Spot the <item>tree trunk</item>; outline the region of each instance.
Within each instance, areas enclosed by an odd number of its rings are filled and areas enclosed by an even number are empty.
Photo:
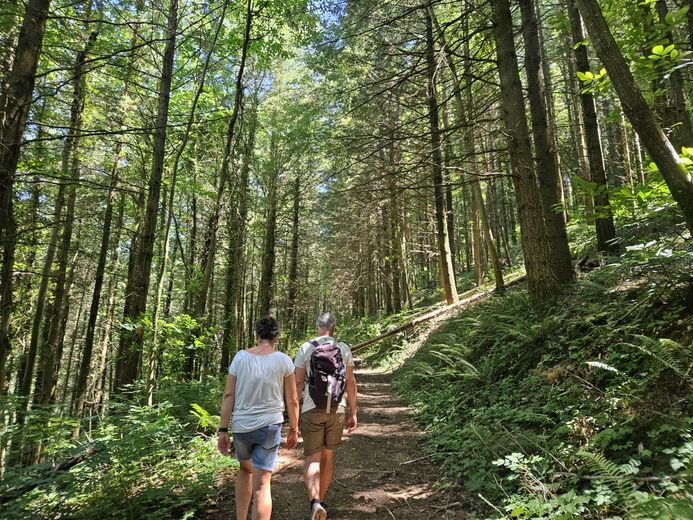
[[[390,185],[389,190],[390,194],[389,203],[391,208],[390,215],[389,229],[390,255],[393,296],[393,301],[394,311],[397,313],[401,311],[402,296],[401,285],[402,272],[401,271],[401,242],[399,238],[399,212],[396,181],[394,175],[390,177]],[[390,163],[394,163],[393,159]]]
[[[677,152],[680,152],[683,146],[689,147],[693,146],[693,129],[684,94],[684,82],[681,67],[668,71],[662,71],[663,76],[668,76],[668,81],[658,82],[662,93],[656,100],[655,106],[661,114],[663,127],[668,130],[669,139]],[[666,17],[669,12],[666,0],[657,0],[655,6],[660,22],[664,26],[666,26]],[[667,30],[665,34],[667,41],[665,45],[676,43],[672,30]],[[661,59],[660,63],[665,64]]]
[[[442,287],[446,301],[450,304],[456,302],[458,298],[452,262],[449,239],[447,229],[446,210],[443,186],[440,132],[437,95],[436,88],[436,69],[432,19],[429,10],[426,10],[426,55],[428,79],[428,108],[431,133],[432,178],[434,189],[437,246],[440,260]]]
[[[390,238],[390,218],[388,204],[386,200],[381,204],[379,233],[380,239],[380,255],[382,259],[382,284],[384,291],[384,297],[385,311],[387,315],[392,314],[394,310],[393,303],[392,278],[391,260],[392,250]]]
[[[267,189],[266,206],[266,216],[265,233],[262,263],[262,268],[258,292],[257,305],[257,318],[269,315],[273,301],[276,253],[275,249],[276,243],[277,210],[278,200],[278,166],[273,159],[269,166],[269,176]],[[276,130],[273,130],[272,141],[276,140]],[[275,149],[276,143],[271,147]]]
[[[549,130],[545,79],[541,62],[541,51],[538,34],[538,24],[533,0],[519,0],[521,12],[525,51],[525,68],[527,76],[528,92],[536,157],[536,167],[544,217],[551,256],[551,263],[556,278],[561,282],[569,282],[574,277],[561,199],[562,189],[556,151],[553,146]]]
[[[49,322],[48,340],[41,352],[41,366],[37,376],[34,401],[38,403],[49,403],[54,401],[54,385],[56,369],[60,362],[60,346],[63,341],[63,332],[61,324],[66,320],[68,312],[67,300],[69,293],[65,286],[75,215],[77,188],[81,174],[80,150],[84,105],[85,101],[86,73],[85,67],[87,58],[99,34],[100,24],[90,34],[84,47],[75,60],[74,71],[70,126],[73,135],[67,137],[65,144],[67,161],[70,161],[71,181],[68,192],[62,240],[58,256],[58,267],[53,306],[53,314]]]
[[[290,264],[288,280],[289,289],[288,294],[288,303],[286,325],[289,331],[289,337],[291,341],[296,331],[295,320],[298,291],[298,268],[300,221],[300,211],[301,193],[300,174],[298,174],[294,181],[293,205],[292,218],[292,234],[290,260]]]
[[[243,77],[247,59],[253,16],[252,0],[248,0],[246,11],[244,35],[240,61],[235,84],[234,107],[228,124],[224,154],[220,171],[219,180],[214,208],[207,227],[201,261],[203,268],[202,278],[193,312],[194,318],[200,318],[205,315],[207,298],[213,270],[216,251],[216,242],[225,189],[229,175],[230,167],[235,141],[235,129],[240,112],[244,89],[243,84]]]
[[[522,243],[530,297],[534,304],[541,304],[556,293],[557,282],[551,264],[551,258],[541,205],[540,196],[534,173],[530,141],[513,35],[512,19],[508,0],[492,0],[494,36],[497,48],[497,57],[501,88],[501,99],[504,116],[506,133],[508,134],[510,158],[513,168],[513,180],[517,201]]]
[[[13,205],[14,191],[13,187],[18,163],[22,137],[28,116],[33,94],[39,55],[44,35],[50,0],[28,0],[19,35],[12,68],[9,72],[0,97],[0,247],[2,251],[0,277],[0,394],[5,394],[6,361],[10,351],[10,320],[12,308],[12,289],[16,241],[16,224]]]
[[[616,236],[615,227],[609,201],[606,179],[604,160],[594,98],[590,92],[582,92],[580,96],[584,125],[590,171],[590,180],[597,185],[597,191],[593,196],[596,215],[595,222],[598,250],[614,252],[617,248],[614,242]],[[586,46],[581,43],[585,40],[581,18],[576,6],[576,0],[567,0],[568,13],[570,18],[577,71],[584,73],[589,71],[589,63]]]
[[[232,214],[228,224],[229,234],[228,265],[227,269],[225,305],[225,322],[222,340],[222,353],[221,366],[223,373],[227,370],[231,357],[231,353],[240,348],[242,338],[240,333],[243,329],[243,307],[242,290],[244,274],[244,254],[246,243],[248,209],[247,205],[250,168],[254,151],[257,122],[257,98],[255,97],[248,118],[248,135],[240,171],[240,177],[237,187],[237,206],[232,209]]]
[[[502,290],[504,284],[500,262],[495,247],[488,216],[483,199],[477,166],[476,139],[475,124],[470,116],[473,109],[471,63],[469,59],[465,59],[466,93],[466,108],[462,98],[461,87],[455,63],[449,53],[444,33],[439,26],[432,8],[429,11],[438,31],[438,36],[444,48],[446,62],[450,71],[453,82],[453,90],[458,122],[467,127],[463,139],[464,152],[467,157],[469,174],[471,178],[471,184],[470,188],[473,219],[475,267],[475,279],[477,286],[482,284],[485,270],[483,239],[481,233],[484,233],[490,260],[493,266],[497,290]],[[466,56],[470,55],[468,42],[465,37],[464,51]],[[464,29],[466,37],[468,29],[466,24]]]
[[[218,38],[226,16],[228,1],[224,1],[218,24],[210,47],[205,53],[205,59],[203,68],[193,100],[182,141],[177,150],[173,163],[168,199],[166,207],[166,218],[163,233],[162,250],[156,285],[156,297],[152,314],[152,324],[153,330],[151,344],[147,364],[147,390],[148,404],[152,406],[155,381],[156,366],[159,353],[158,342],[159,320],[164,281],[169,255],[171,228],[174,210],[174,200],[180,161],[189,141],[199,99],[203,91],[210,62],[214,52]]]
[[[120,153],[121,143],[119,143],[111,174],[111,180],[103,222],[101,242],[96,270],[94,274],[94,286],[89,314],[80,367],[75,388],[73,404],[73,412],[78,421],[73,433],[74,440],[78,437],[80,429],[80,419],[85,405],[88,377],[90,372],[96,327],[100,304],[107,257],[111,241],[111,230],[113,218],[113,204],[116,193],[118,178],[118,163],[120,159]]]
[[[610,31],[596,0],[577,0],[581,12],[593,43],[600,59],[605,66],[623,107],[624,112],[641,139],[643,144],[652,157],[684,215],[689,231],[693,234],[693,180],[683,164],[679,162],[678,155],[657,122],[655,117],[637,86],[633,76],[618,47]]]
[[[165,156],[165,151],[169,106],[178,24],[178,0],[170,0],[167,24],[167,34],[163,60],[162,73],[159,90],[151,172],[141,237],[136,242],[131,253],[135,258],[133,269],[128,278],[124,310],[124,321],[135,322],[141,318],[146,308],[153,253],[156,236],[156,229]],[[141,325],[132,323],[136,328],[130,332],[125,332],[121,335],[116,368],[115,388],[120,389],[134,382],[138,374],[144,336],[144,331]]]
[[[568,43],[565,53],[568,74],[566,96],[567,96],[566,103],[570,110],[570,125],[576,146],[580,172],[576,175],[587,181],[591,181],[591,175],[588,149],[587,145],[584,120],[581,103],[583,97],[578,94],[580,88],[578,84],[578,79],[576,73],[575,54],[570,43],[573,37],[569,35]],[[586,191],[585,194],[585,210],[588,221],[594,225],[594,202],[592,194]]]
[[[111,343],[111,335],[116,297],[117,276],[120,251],[119,247],[121,231],[123,224],[125,204],[125,195],[121,194],[118,206],[118,212],[115,227],[115,235],[112,242],[110,263],[112,274],[109,282],[107,303],[104,314],[104,328],[102,333],[99,360],[95,372],[92,395],[93,395],[93,409],[97,409],[99,405],[105,401],[104,397],[107,372],[108,367],[107,363],[109,350],[109,346]]]

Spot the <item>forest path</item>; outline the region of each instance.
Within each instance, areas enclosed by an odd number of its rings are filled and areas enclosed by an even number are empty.
[[[344,435],[344,441],[337,451],[335,478],[326,501],[333,510],[330,520],[392,520],[463,519],[467,516],[461,509],[459,497],[448,491],[436,490],[433,485],[439,475],[436,467],[422,452],[422,433],[413,422],[410,408],[393,394],[390,382],[390,374],[368,369],[358,369],[357,376],[359,391],[359,426],[353,433]],[[273,520],[305,520],[308,516],[308,501],[302,475],[302,443],[297,450],[280,449],[278,466],[272,480]],[[208,519],[234,519],[234,484],[232,480],[225,480],[206,515]]]

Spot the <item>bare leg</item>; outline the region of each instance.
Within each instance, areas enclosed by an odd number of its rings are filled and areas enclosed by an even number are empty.
[[[334,466],[334,450],[328,449],[323,449],[321,453],[319,478],[320,486],[319,498],[323,503],[325,500],[333,478]]]
[[[321,474],[321,452],[319,452],[305,457],[304,470],[304,479],[310,500],[320,500]]]
[[[248,461],[241,461],[239,470],[237,475],[236,484],[235,503],[236,501],[236,520],[246,520],[252,496],[252,473],[253,471],[251,461],[247,460]]]
[[[272,509],[271,486],[271,480],[272,472],[253,468],[252,473],[252,482],[254,499],[252,513],[252,520],[270,520]]]

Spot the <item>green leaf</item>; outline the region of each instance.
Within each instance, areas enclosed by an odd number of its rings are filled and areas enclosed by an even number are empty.
[[[657,45],[652,49],[652,53],[655,55],[656,55],[660,56],[664,54],[664,46],[662,45]]]

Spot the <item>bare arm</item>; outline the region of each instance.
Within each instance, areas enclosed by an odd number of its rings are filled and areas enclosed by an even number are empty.
[[[294,374],[295,376],[296,390],[299,401],[302,398],[304,390],[306,370],[305,368],[296,368]]]
[[[221,404],[220,423],[220,428],[228,428],[230,424],[230,420],[232,415],[235,402],[236,375],[229,374],[227,380]],[[218,441],[218,447],[221,453],[225,455],[229,455],[229,432],[219,432]]]
[[[292,374],[284,378],[284,392],[289,418],[289,422],[290,428],[287,443],[288,448],[294,448],[297,444],[299,409],[299,401],[295,376],[295,374]]]
[[[349,415],[347,423],[349,433],[357,427],[358,422],[357,419],[357,385],[353,366],[346,366],[347,386],[346,385],[347,400],[349,407]]]

